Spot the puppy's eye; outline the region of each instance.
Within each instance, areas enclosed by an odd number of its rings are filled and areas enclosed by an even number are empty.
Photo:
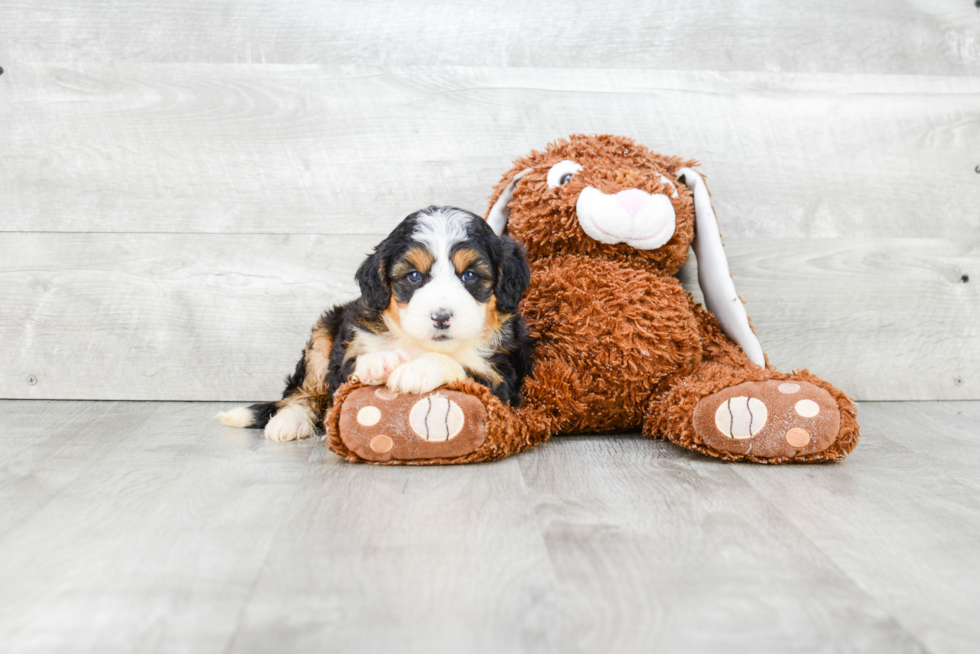
[[[550,189],[569,183],[576,172],[582,169],[582,165],[570,160],[564,160],[552,166],[547,175],[547,183]]]
[[[422,279],[422,274],[417,271],[411,271],[407,276],[408,281],[412,283],[419,283]]]
[[[473,271],[468,271],[464,272],[461,276],[462,282],[471,282],[476,280],[477,276]]]

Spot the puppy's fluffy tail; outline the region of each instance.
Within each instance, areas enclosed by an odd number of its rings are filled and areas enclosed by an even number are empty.
[[[256,403],[246,407],[240,407],[232,409],[226,412],[220,412],[215,415],[216,418],[222,421],[225,425],[240,428],[264,428],[271,418],[277,411],[277,402]]]

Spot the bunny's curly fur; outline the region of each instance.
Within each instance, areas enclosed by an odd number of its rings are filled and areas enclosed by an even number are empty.
[[[450,463],[498,458],[530,447],[560,433],[590,433],[638,429],[651,438],[665,438],[685,448],[726,460],[774,463],[842,460],[858,443],[855,406],[843,392],[803,370],[788,374],[757,365],[724,333],[716,317],[699,305],[674,276],[687,260],[697,224],[693,195],[680,178],[680,169],[694,167],[698,162],[657,154],[626,137],[574,135],[518,159],[493,190],[488,218],[502,193],[513,191],[505,231],[525,247],[531,267],[531,284],[519,308],[535,340],[534,371],[525,381],[523,406],[515,411],[493,406],[487,415],[491,444],[465,457],[428,457],[412,463]],[[622,243],[600,242],[586,234],[580,221],[578,200],[586,188],[596,189],[607,198],[632,189],[669,199],[675,220],[673,236],[659,248],[642,250]],[[560,162],[573,162],[579,169],[556,186],[548,172]],[[736,426],[739,410],[749,416],[748,431]],[[361,460],[334,438],[336,448],[352,460]],[[769,409],[760,419],[759,402]]]

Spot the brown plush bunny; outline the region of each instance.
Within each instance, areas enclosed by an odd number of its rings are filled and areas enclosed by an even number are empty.
[[[525,246],[531,266],[531,283],[520,308],[536,342],[533,373],[525,381],[523,406],[513,411],[469,379],[425,396],[380,397],[375,390],[352,384],[340,388],[326,423],[331,448],[350,460],[384,463],[455,463],[495,459],[527,448],[556,434],[640,429],[651,438],[666,438],[686,448],[724,459],[773,463],[841,460],[858,444],[855,406],[840,390],[803,370],[787,375],[769,367],[731,279],[706,185],[691,161],[657,154],[625,137],[575,135],[517,160],[494,190],[486,220],[497,233],[506,232]],[[412,416],[437,405],[460,418],[456,436],[430,440]],[[708,310],[696,304],[673,275],[682,267],[692,244],[698,261],[698,277]],[[366,428],[355,417],[366,405],[380,409],[383,419]],[[381,441],[384,453],[370,445]]]

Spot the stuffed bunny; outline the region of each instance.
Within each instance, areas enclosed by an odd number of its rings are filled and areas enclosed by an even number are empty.
[[[655,153],[625,137],[575,135],[518,159],[493,191],[486,220],[497,234],[507,233],[525,247],[531,267],[531,284],[519,307],[535,341],[533,373],[525,380],[523,404],[516,410],[502,404],[485,388],[467,379],[424,396],[381,396],[373,389],[350,383],[339,390],[325,424],[332,449],[350,460],[383,463],[456,463],[495,459],[530,447],[560,433],[588,433],[640,429],[645,436],[667,439],[683,447],[726,460],[771,463],[841,460],[856,446],[859,434],[854,405],[840,390],[803,370],[788,375],[769,367],[731,278],[707,187],[691,161]],[[697,305],[675,277],[693,245],[706,308]],[[426,433],[434,406],[447,415],[434,440]],[[367,426],[358,422],[357,414],[368,405],[385,417]],[[370,445],[380,440],[387,449],[380,453]]]

